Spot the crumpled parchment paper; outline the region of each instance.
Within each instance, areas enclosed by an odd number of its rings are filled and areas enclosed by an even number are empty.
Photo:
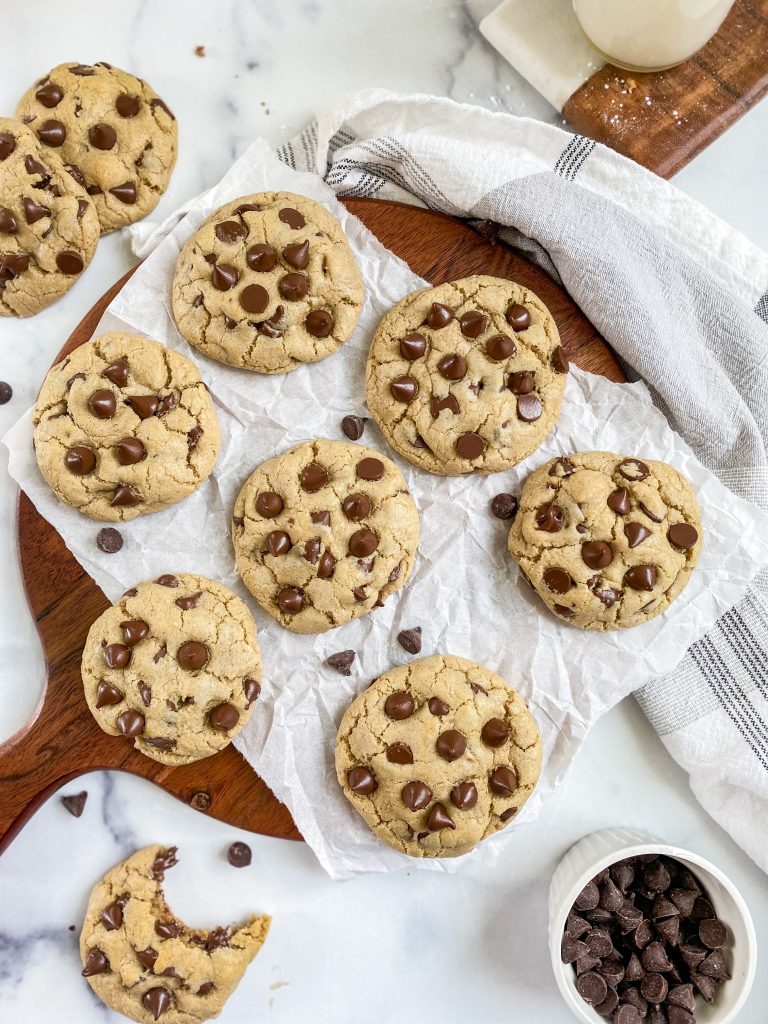
[[[395,455],[420,510],[422,530],[415,568],[404,589],[371,614],[318,637],[286,632],[258,607],[237,578],[229,533],[231,511],[237,491],[257,464],[298,442],[315,437],[341,438],[340,421],[345,414],[364,414],[364,367],[371,336],[380,317],[406,293],[425,284],[340,205],[320,177],[294,171],[278,161],[264,141],[252,145],[216,187],[186,206],[186,217],[163,226],[150,240],[159,242],[109,308],[97,330],[137,331],[171,346],[197,363],[212,392],[222,428],[221,450],[214,475],[192,496],[165,511],[120,525],[126,543],[118,555],[101,554],[94,541],[100,525],[57,501],[42,479],[33,455],[31,409],[6,435],[11,474],[111,600],[138,581],[169,572],[195,572],[215,578],[236,590],[250,604],[258,624],[264,663],[263,692],[250,723],[234,742],[287,807],[328,874],[341,879],[357,872],[420,868],[457,871],[465,858],[442,861],[410,859],[379,843],[343,796],[334,772],[334,742],[339,720],[348,703],[380,673],[409,659],[394,639],[402,628],[423,627],[422,655],[449,652],[479,661],[502,675],[529,700],[543,738],[544,766],[540,784],[517,821],[467,855],[491,865],[502,851],[509,832],[540,812],[547,796],[561,780],[585,734],[600,715],[630,691],[673,669],[689,646],[742,597],[750,580],[768,563],[768,516],[734,495],[697,461],[686,444],[671,430],[643,384],[622,385],[573,369],[568,379],[560,422],[542,447],[516,470],[488,477],[446,478],[419,471]],[[634,629],[605,634],[580,631],[555,620],[522,580],[506,551],[507,525],[489,515],[489,500],[501,490],[517,493],[528,472],[553,456],[593,448],[670,462],[691,481],[700,501],[705,533],[701,560],[686,590],[665,615]],[[295,191],[319,199],[339,218],[366,279],[367,299],[355,336],[331,357],[282,376],[263,376],[222,366],[189,347],[176,330],[170,311],[170,288],[177,256],[184,242],[210,212],[232,198],[268,189]],[[323,664],[328,655],[346,649],[357,652],[351,677],[345,679]],[[369,421],[362,441],[393,457],[376,426]]]

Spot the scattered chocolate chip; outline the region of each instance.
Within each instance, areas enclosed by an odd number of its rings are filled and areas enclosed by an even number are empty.
[[[494,497],[491,501],[490,506],[492,514],[497,518],[503,520],[510,520],[514,519],[518,509],[518,499],[510,493],[502,492]]]
[[[11,385],[4,381],[0,381],[0,405],[7,404],[10,400],[12,398],[13,392]]]
[[[227,859],[232,866],[238,868],[242,868],[250,865],[252,860],[252,852],[249,846],[245,843],[241,841],[235,841],[229,847],[227,851]]]
[[[413,655],[418,654],[421,650],[422,644],[421,635],[423,629],[419,626],[400,631],[397,636],[397,641],[402,648],[408,653]]]
[[[81,791],[80,793],[72,795],[66,795],[61,797],[61,802],[67,811],[75,818],[79,818],[82,814],[88,795],[87,791]]]
[[[367,418],[349,415],[343,418],[341,422],[342,431],[347,438],[352,441],[358,441],[362,436]]]
[[[326,664],[342,675],[347,676],[351,675],[351,668],[356,656],[354,651],[350,650],[346,650],[329,656],[326,660]]]

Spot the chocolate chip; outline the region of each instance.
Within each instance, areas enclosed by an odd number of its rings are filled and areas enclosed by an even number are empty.
[[[705,919],[700,922],[698,932],[701,942],[708,948],[713,950],[722,948],[726,944],[728,937],[727,927],[717,919],[711,919]]]
[[[694,547],[698,540],[698,532],[694,527],[684,523],[671,525],[667,533],[667,538],[672,545],[680,550],[686,551]]]
[[[594,1005],[603,1001],[606,997],[608,991],[608,987],[604,978],[600,975],[594,972],[586,972],[579,977],[576,984],[577,990],[584,1001]]]
[[[631,510],[630,492],[625,488],[619,488],[611,493],[607,500],[607,504],[611,510],[622,516],[628,515]]]
[[[378,538],[374,532],[367,528],[363,528],[353,533],[348,542],[348,553],[355,557],[362,558],[366,558],[374,552],[378,546]]]
[[[504,766],[497,766],[491,773],[489,777],[489,787],[492,792],[502,797],[507,797],[512,795],[518,788],[518,779],[516,774],[511,768]]]
[[[428,702],[428,709],[433,716],[438,717],[442,717],[448,714],[450,709],[446,703],[437,697],[431,697]]]
[[[287,225],[294,230],[298,230],[304,227],[306,223],[305,219],[300,212],[293,208],[286,207],[281,209],[278,214],[279,220]]]
[[[302,469],[299,478],[302,489],[310,493],[315,493],[327,485],[330,479],[328,472],[325,468],[316,462],[312,462]]]
[[[425,354],[427,346],[427,342],[424,336],[418,333],[413,333],[406,336],[400,341],[399,346],[400,353],[402,357],[409,361],[413,361],[421,357]]]
[[[120,485],[115,490],[114,495],[110,503],[112,507],[134,507],[141,503],[142,498],[138,491],[134,487],[127,485]]]
[[[347,776],[347,781],[350,789],[358,795],[367,796],[376,791],[378,784],[374,774],[368,767],[362,766],[356,766],[348,771]]]
[[[278,607],[286,614],[295,615],[303,609],[305,602],[305,597],[304,592],[301,588],[294,586],[284,586],[278,591],[277,598]]]
[[[0,208],[0,233],[5,234],[15,234],[18,228],[18,224],[16,219],[11,210],[7,208]]]
[[[386,755],[387,759],[390,763],[402,765],[412,764],[414,760],[412,750],[407,744],[400,742],[395,742],[387,746]]]
[[[342,431],[347,438],[353,441],[359,440],[363,434],[366,421],[366,418],[357,416],[348,415],[343,418],[341,422]]]
[[[458,400],[455,395],[449,395],[444,398],[431,397],[430,402],[430,411],[433,418],[437,418],[442,411],[446,409],[455,415],[458,415],[460,408]]]
[[[108,931],[113,931],[118,929],[121,925],[123,921],[123,900],[118,898],[106,906],[102,912],[101,917],[101,921],[104,927]]]
[[[328,579],[333,577],[337,560],[329,551],[325,551],[320,558],[317,572],[318,578],[324,579]]]
[[[479,458],[484,454],[486,447],[486,441],[478,434],[474,432],[467,432],[459,436],[456,442],[456,451],[461,457],[469,460],[473,460]]]
[[[80,255],[70,250],[64,250],[57,255],[56,260],[56,265],[61,272],[67,275],[73,276],[82,272],[84,268],[84,262]]]
[[[122,465],[131,465],[136,464],[141,461],[146,457],[146,450],[142,442],[136,438],[123,438],[115,445],[115,453],[117,461]]]
[[[418,654],[421,650],[422,644],[421,635],[423,629],[419,626],[413,628],[400,631],[397,636],[397,641],[402,648],[408,653],[413,655]]]
[[[90,474],[94,469],[96,465],[96,457],[94,452],[89,448],[82,446],[75,446],[67,449],[64,460],[65,465],[68,471],[73,474],[79,476],[84,476]]]
[[[89,396],[88,405],[91,412],[96,417],[103,420],[112,418],[115,414],[117,405],[115,397],[112,391],[104,389],[98,389]]]
[[[657,572],[656,566],[651,565],[637,565],[630,568],[624,575],[623,581],[626,586],[638,591],[653,591],[656,582]]]
[[[147,419],[153,416],[157,411],[159,404],[159,399],[153,395],[141,395],[139,396],[131,396],[126,399],[126,403],[141,420]]]
[[[438,371],[445,379],[455,382],[463,379],[467,372],[467,362],[461,355],[453,353],[443,356],[438,362],[437,367]]]
[[[639,481],[646,479],[650,473],[648,466],[644,463],[637,459],[631,458],[627,458],[618,463],[617,469],[620,474],[628,480]]]
[[[520,420],[524,422],[533,422],[537,420],[541,417],[543,410],[541,402],[537,396],[533,394],[524,394],[517,397],[517,415]]]
[[[535,388],[535,374],[531,371],[517,371],[509,375],[507,387],[514,395],[526,395],[532,393]]]
[[[242,868],[251,864],[252,858],[252,853],[250,847],[245,843],[241,841],[235,841],[229,847],[227,851],[227,860],[233,867]]]
[[[284,531],[272,531],[267,536],[265,541],[268,553],[274,557],[282,556],[291,550],[292,544],[289,534]]]
[[[246,262],[251,269],[258,272],[267,272],[273,270],[277,263],[277,253],[274,247],[265,243],[260,243],[249,247],[246,253]],[[235,222],[225,222],[234,224]]]
[[[628,546],[630,549],[638,546],[652,534],[647,528],[636,522],[629,522],[624,524],[624,531],[627,541]]]
[[[546,569],[543,575],[543,582],[551,592],[561,594],[567,593],[573,584],[573,580],[567,571],[559,567],[551,567]]]
[[[565,523],[565,516],[561,507],[553,503],[549,503],[539,507],[536,512],[536,528],[542,531],[551,533],[558,532],[562,529]]]
[[[79,794],[67,795],[61,797],[61,802],[67,811],[75,818],[79,818],[82,814],[88,795],[87,791],[81,791]]]
[[[514,355],[516,351],[516,345],[512,338],[499,334],[492,337],[487,341],[485,349],[488,358],[494,361],[502,361]]]
[[[426,824],[429,832],[437,832],[448,828],[455,830],[455,823],[448,813],[444,805],[438,802],[434,804],[429,814]]]
[[[120,623],[120,627],[123,634],[124,643],[129,647],[133,647],[142,640],[149,634],[149,625],[143,620],[138,619],[136,620],[127,620]]]
[[[140,713],[131,709],[127,709],[118,716],[116,720],[117,727],[121,734],[127,737],[132,738],[143,733],[145,725],[145,717]]]
[[[100,150],[107,151],[113,148],[117,140],[117,135],[114,129],[109,125],[105,123],[97,123],[90,128],[88,132],[88,137],[91,145]]]
[[[135,182],[127,181],[119,185],[109,188],[109,193],[126,205],[131,205],[135,204],[137,197],[137,191]]]
[[[490,506],[492,514],[497,518],[503,520],[510,520],[514,519],[518,509],[518,499],[513,495],[507,492],[503,492],[496,495],[491,501]]]
[[[2,132],[0,135],[0,162],[5,160],[16,150],[16,141],[13,135],[9,132]]]
[[[488,746],[494,748],[498,748],[504,745],[508,738],[511,732],[511,727],[501,719],[497,718],[490,718],[483,726],[481,732],[481,740]]]
[[[427,326],[435,330],[443,328],[453,319],[454,314],[452,309],[441,303],[433,302],[425,322]]]
[[[110,964],[108,959],[101,949],[97,947],[93,947],[89,951],[86,957],[86,961],[81,973],[85,977],[89,977],[103,973],[110,970]]]
[[[240,714],[236,707],[228,702],[224,702],[217,705],[211,709],[208,716],[210,724],[213,728],[222,731],[229,731],[235,728],[239,721]]]
[[[418,391],[418,384],[414,378],[406,375],[402,375],[394,379],[390,384],[390,391],[393,397],[397,401],[406,404],[410,403],[415,398]]]
[[[60,102],[64,95],[64,93],[60,86],[55,83],[50,81],[45,81],[37,90],[34,97],[44,106],[50,109],[56,107]]]
[[[265,288],[258,284],[251,284],[244,288],[239,295],[239,301],[242,308],[247,312],[256,314],[260,314],[266,309],[269,302],[269,295]]]
[[[555,372],[561,374],[565,374],[569,372],[569,362],[568,357],[562,346],[557,346],[553,352],[550,361],[552,367]]]
[[[476,786],[471,782],[463,782],[454,786],[451,791],[450,796],[451,801],[454,806],[461,810],[468,810],[476,805],[478,798],[478,792]]]
[[[385,713],[390,719],[397,720],[402,720],[406,719],[412,715],[416,708],[415,700],[409,692],[405,691],[398,691],[391,694],[386,698],[384,706]]]
[[[261,492],[257,497],[255,505],[257,511],[263,518],[274,518],[282,512],[284,505],[282,498],[274,492]]]
[[[326,660],[326,664],[343,676],[350,676],[351,672],[351,668],[356,656],[354,651],[350,650],[345,650],[329,656]]]
[[[31,199],[25,197],[22,201],[25,219],[28,225],[31,225],[43,218],[51,216],[51,210],[47,207],[36,203]]]
[[[187,671],[198,671],[206,665],[210,657],[210,653],[206,645],[198,641],[192,640],[183,643],[178,649],[176,655],[177,662],[181,668]]]
[[[101,679],[97,686],[96,708],[100,708],[106,706],[118,704],[124,700],[124,694],[105,680]]]
[[[385,469],[384,465],[379,459],[371,457],[366,457],[358,462],[356,468],[356,474],[358,478],[370,481],[375,481],[381,479],[384,475]]]
[[[663,943],[658,941],[654,941],[649,943],[642,953],[641,960],[642,965],[647,972],[662,972],[670,970],[672,966]]]
[[[424,783],[418,780],[407,783],[401,790],[401,797],[405,805],[412,811],[416,811],[421,810],[428,806],[432,798],[432,790]]]
[[[136,957],[143,967],[152,972],[158,956],[158,952],[153,947],[149,946],[143,950],[135,950]]]
[[[129,648],[122,644],[118,643],[112,643],[103,648],[102,652],[104,661],[109,668],[116,669],[121,669],[127,666],[131,657],[131,652]]]
[[[456,730],[451,729],[440,734],[436,742],[436,750],[440,757],[449,762],[453,762],[462,756],[466,749],[466,741],[464,736]]]
[[[171,997],[169,992],[166,988],[158,986],[151,988],[144,992],[141,998],[142,1004],[147,1011],[152,1014],[155,1021],[159,1020],[160,1016],[171,1007]]]
[[[526,307],[518,303],[512,303],[507,310],[506,317],[507,323],[516,331],[522,331],[529,327],[531,322],[531,317],[529,312]]]
[[[311,311],[307,316],[305,320],[305,326],[309,334],[318,338],[325,338],[332,334],[335,323],[333,316],[326,310],[317,309]]]
[[[50,119],[43,122],[37,131],[37,135],[41,142],[52,147],[57,148],[63,144],[66,138],[67,134],[66,128],[61,121],[54,119]]]
[[[609,543],[602,541],[591,541],[584,543],[581,547],[581,558],[587,566],[593,569],[600,569],[609,565],[613,559],[613,550]]]

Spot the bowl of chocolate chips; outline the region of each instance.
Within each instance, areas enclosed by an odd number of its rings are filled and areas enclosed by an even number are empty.
[[[587,1024],[726,1024],[735,1020],[752,987],[757,959],[755,929],[747,906],[733,883],[715,866],[698,855],[631,829],[615,828],[587,835],[568,851],[555,872],[550,889],[550,955],[558,987],[574,1015]]]

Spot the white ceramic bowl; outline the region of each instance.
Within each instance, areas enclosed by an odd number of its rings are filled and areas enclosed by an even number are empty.
[[[628,857],[646,854],[663,855],[678,861],[700,880],[718,916],[729,928],[731,940],[724,953],[731,978],[720,987],[712,1005],[697,998],[697,1024],[728,1024],[735,1020],[751,989],[755,974],[757,954],[755,930],[749,910],[736,887],[717,867],[695,853],[666,844],[661,840],[630,828],[613,828],[590,834],[579,841],[566,853],[554,873],[549,893],[549,940],[551,963],[560,992],[573,1014],[585,1024],[606,1024],[606,1020],[581,998],[576,989],[576,976],[572,965],[561,962],[561,940],[567,917],[576,897],[587,883],[604,868]]]

